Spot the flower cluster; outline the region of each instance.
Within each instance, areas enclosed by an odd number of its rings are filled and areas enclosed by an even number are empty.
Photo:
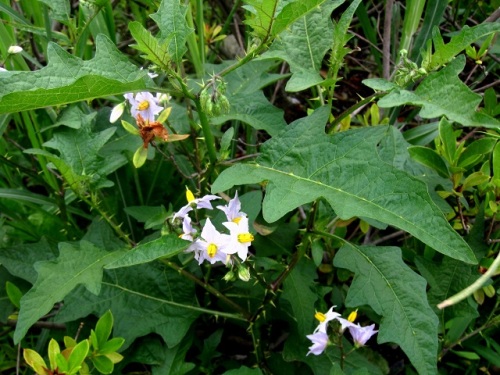
[[[340,325],[339,333],[341,336],[347,327],[353,339],[355,348],[363,347],[369,339],[376,333],[378,332],[375,328],[375,324],[363,327],[358,324],[353,324],[357,316],[357,311],[352,312],[347,319],[342,318],[340,314],[332,310],[337,306],[333,306],[325,313],[317,312],[314,317],[320,322],[312,334],[306,336],[312,343],[307,354],[321,355],[330,343],[327,331],[329,322],[334,321],[338,322]]]
[[[210,218],[207,218],[203,227],[198,236],[198,230],[193,227],[192,222],[192,218],[188,215],[195,209],[206,209],[213,210],[211,201],[221,198],[215,195],[207,195],[201,198],[196,198],[188,188],[186,191],[186,198],[188,203],[173,215],[173,220],[179,219],[182,220],[182,233],[179,237],[192,242],[186,251],[194,253],[194,257],[200,264],[206,261],[212,264],[219,262],[223,263],[227,266],[231,266],[236,263],[238,276],[246,282],[249,278],[248,270],[241,266],[241,262],[244,262],[248,256],[248,249],[254,239],[253,235],[249,231],[249,221],[246,213],[241,210],[241,204],[237,192],[227,205],[220,205],[215,207],[225,213],[227,221],[222,224],[228,233],[223,233],[216,229]],[[236,254],[239,259],[233,258]]]

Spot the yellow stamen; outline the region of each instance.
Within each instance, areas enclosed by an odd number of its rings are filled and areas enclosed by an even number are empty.
[[[186,189],[186,198],[188,203],[190,203],[195,200],[194,194],[187,188]]]
[[[250,233],[241,233],[243,234],[238,234],[238,241],[241,243],[252,242],[254,239],[253,235]]]
[[[210,258],[212,258],[216,255],[217,251],[217,245],[210,243],[207,248],[207,253]]]
[[[237,217],[233,219],[232,222],[236,223],[237,224],[241,221],[242,217]]]
[[[140,102],[138,106],[138,110],[141,111],[147,110],[148,109],[150,105],[149,101],[145,100],[141,102]]]
[[[354,322],[356,320],[357,316],[357,310],[353,311],[349,314],[349,315],[347,320],[351,322]]]
[[[315,317],[318,321],[323,322],[326,320],[326,315],[320,312],[316,312]]]

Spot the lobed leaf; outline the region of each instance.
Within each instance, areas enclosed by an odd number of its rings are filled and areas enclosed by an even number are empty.
[[[290,64],[290,68],[292,75],[286,86],[286,90],[294,92],[304,90],[314,85],[322,83],[323,79],[319,73],[322,66],[322,62],[326,53],[331,47],[333,43],[333,27],[330,16],[334,8],[338,7],[343,1],[339,0],[340,1],[330,2],[317,7],[308,14],[296,22],[277,39],[273,43],[268,51],[262,55],[262,58],[278,58],[286,61]],[[288,5],[298,4],[296,2]]]
[[[417,370],[421,374],[436,374],[438,340],[437,342],[438,319],[428,303],[426,293],[426,280],[414,272],[402,261],[400,248],[391,247],[367,247],[345,244],[339,251],[334,259],[334,266],[348,269],[355,273],[354,277],[346,298],[346,306],[353,307],[368,305],[378,314],[382,316],[377,340],[379,344],[390,342],[399,344]]]
[[[14,342],[18,342],[23,338],[30,326],[34,324],[39,318],[50,311],[55,303],[59,302],[79,284],[83,284],[92,294],[99,294],[101,288],[102,270],[105,265],[113,261],[122,255],[122,251],[108,252],[96,247],[92,243],[82,240],[79,246],[67,243],[59,243],[60,254],[56,261],[42,261],[35,264],[38,275],[36,283],[21,299],[21,308],[18,321],[14,335]]]
[[[131,46],[144,53],[143,57],[147,59],[154,64],[166,71],[170,70],[170,64],[171,58],[168,51],[168,42],[160,43],[158,39],[156,38],[138,22],[131,22],[129,25],[129,29],[137,44]]]
[[[163,49],[163,43],[168,43],[168,53],[176,64],[180,64],[184,55],[187,51],[186,44],[187,38],[194,30],[187,25],[186,15],[188,7],[184,2],[177,0],[162,0],[157,12],[149,16],[158,24],[160,31],[160,45]]]
[[[400,89],[394,89],[387,95],[378,101],[378,105],[383,108],[387,108],[410,104],[422,106],[419,116],[429,119],[444,116],[451,120],[465,126],[475,126],[496,128],[500,125],[500,121],[482,112],[477,112],[477,108],[482,99],[480,95],[473,92],[458,78],[458,74],[463,70],[465,63],[465,56],[459,56],[447,66],[438,72],[430,73],[421,83],[415,91],[411,91]]]
[[[451,61],[453,58],[477,40],[492,33],[499,32],[500,30],[500,23],[496,22],[492,23],[485,23],[472,27],[464,26],[462,30],[452,37],[449,43],[445,44],[436,26],[434,29],[432,41],[434,45],[435,52],[431,55],[430,60],[427,65],[424,61],[423,66],[427,71],[435,70]],[[427,50],[431,48],[429,43]]]
[[[278,136],[266,142],[256,164],[238,164],[222,172],[211,188],[213,193],[224,191],[236,185],[258,183],[268,180],[263,206],[264,220],[274,222],[296,208],[321,197],[325,198],[341,219],[346,220],[353,217],[367,217],[403,229],[443,254],[468,263],[477,262],[472,251],[464,240],[453,230],[428,194],[426,185],[418,179],[382,161],[377,152],[377,145],[386,137],[397,130],[392,127],[380,126],[347,131],[333,135],[325,135],[324,127],[329,115],[329,107],[322,107],[310,116],[296,121]]]
[[[48,65],[38,71],[26,72],[22,71],[12,72],[8,75],[0,74],[0,113],[8,113],[64,104],[134,91],[144,90],[151,85],[151,79],[147,76],[147,72],[140,70],[118,51],[115,45],[105,35],[98,35],[96,39],[96,53],[93,59],[84,61],[69,54],[54,43],[49,43],[47,53]]]

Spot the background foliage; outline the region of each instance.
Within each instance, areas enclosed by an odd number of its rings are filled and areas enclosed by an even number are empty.
[[[499,2],[452,1],[268,0],[220,1],[0,0],[0,257],[0,372],[29,374],[34,360],[22,359],[22,347],[39,353],[54,370],[60,343],[71,351],[67,373],[178,374],[303,374],[494,373],[500,369],[498,270],[500,158],[500,107],[496,90],[499,80]],[[185,203],[186,187],[198,197],[218,193],[214,206],[225,204],[238,193],[253,238],[249,258],[241,264],[199,264],[187,250],[191,243],[180,238],[184,229],[172,217]],[[360,325],[376,324],[379,333],[358,349],[348,335],[331,335],[332,344],[320,355],[307,355],[316,311],[325,312],[332,306],[345,317],[357,309]],[[143,92],[168,95],[168,109],[155,120],[168,136],[149,139],[122,95]],[[224,214],[216,210],[196,210],[196,225],[209,218],[221,231]],[[124,126],[110,119],[122,108]],[[436,306],[459,292],[448,308]]]

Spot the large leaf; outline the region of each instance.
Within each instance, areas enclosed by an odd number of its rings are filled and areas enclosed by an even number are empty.
[[[56,20],[64,24],[68,23],[71,10],[71,3],[67,0],[37,0],[47,5],[51,10],[51,17]]]
[[[378,314],[382,316],[377,343],[393,342],[399,344],[420,374],[436,374],[436,370],[438,344],[437,340],[438,318],[428,304],[426,294],[426,281],[409,268],[401,259],[401,252],[399,248],[391,247],[365,247],[346,244],[339,251],[334,260],[334,266],[351,270],[355,275],[346,298],[346,305],[352,307],[368,305]]]
[[[157,12],[151,15],[151,18],[158,24],[160,31],[160,43],[168,43],[168,52],[169,54],[177,64],[180,64],[183,56],[187,51],[186,44],[187,38],[194,30],[188,26],[186,18],[187,7],[182,0],[163,0]]]
[[[371,218],[403,229],[443,254],[470,263],[476,263],[475,256],[467,244],[450,226],[439,209],[430,198],[425,184],[416,178],[381,161],[376,149],[378,142],[396,129],[382,126],[348,131],[330,136],[325,134],[324,127],[329,115],[329,108],[323,107],[310,116],[296,121],[284,132],[265,143],[256,164],[238,164],[224,171],[215,182],[212,188],[213,193],[226,190],[235,185],[258,183],[268,181],[263,206],[263,213],[265,220],[272,223],[299,206],[322,197],[326,199],[340,218],[363,217]]]
[[[174,235],[167,235],[161,237],[158,239],[139,245],[132,250],[126,253],[121,257],[112,263],[107,265],[106,268],[109,269],[131,266],[150,262],[161,257],[168,258],[177,255],[186,249],[191,243]]]
[[[104,266],[122,255],[121,251],[108,252],[96,247],[92,243],[82,240],[79,245],[64,243],[59,244],[60,254],[56,261],[42,261],[35,264],[35,268],[38,273],[38,278],[32,289],[27,292],[21,300],[21,306],[19,317],[14,336],[14,342],[18,342],[23,338],[30,326],[34,324],[39,318],[50,311],[55,303],[60,301],[78,285],[83,284],[92,294],[99,294],[101,287],[102,271]]]
[[[126,339],[124,348],[132,344],[136,338],[152,333],[156,333],[161,336],[170,348],[180,343],[192,323],[200,313],[195,301],[194,284],[174,270],[165,269],[159,265],[147,264],[126,268],[106,271],[102,284],[100,294],[96,295],[81,287],[77,289],[65,299],[65,305],[56,319],[61,322],[72,321],[93,314],[100,316],[110,309],[113,313],[115,321],[113,334]]]
[[[470,299],[462,301],[445,309],[438,309],[437,304],[466,288],[478,279],[480,275],[476,267],[459,262],[453,259],[445,258],[441,264],[438,264],[418,257],[415,262],[418,269],[428,282],[430,287],[428,298],[429,302],[440,318],[443,324],[448,321],[457,317],[478,316],[477,308],[477,304]]]
[[[482,112],[477,112],[477,108],[482,99],[480,95],[473,92],[458,78],[458,74],[463,70],[465,64],[465,60],[464,56],[459,56],[447,66],[438,72],[431,73],[427,78],[425,78],[415,91],[410,91],[396,88],[378,102],[378,105],[383,108],[387,108],[410,104],[422,106],[419,116],[429,119],[445,116],[450,120],[454,121],[466,126],[496,127],[500,126],[500,121]],[[370,81],[365,81],[365,83],[370,83]]]
[[[314,306],[317,299],[317,293],[313,292],[314,284],[314,280],[316,277],[316,268],[313,262],[310,260],[303,259],[294,269],[284,281],[282,298],[290,303],[292,314],[297,324],[297,330],[299,335],[305,337],[305,335],[310,334],[315,313]]]
[[[145,90],[151,81],[146,72],[141,70],[128,61],[126,57],[119,52],[114,44],[105,35],[99,35],[96,39],[96,55],[92,60],[84,61],[69,54],[60,47],[53,43],[48,44],[48,65],[38,71],[28,72],[21,71],[8,74],[0,74],[0,113],[6,113],[64,104],[133,91]]]
[[[276,39],[269,50],[263,56],[263,58],[277,58],[288,61],[292,75],[286,86],[286,91],[300,91],[324,81],[319,73],[322,66],[322,61],[327,51],[331,48],[333,41],[333,27],[330,16],[334,8],[338,7],[343,1],[339,0],[334,2],[329,2],[318,7],[295,23],[287,30],[283,32],[280,38]]]

